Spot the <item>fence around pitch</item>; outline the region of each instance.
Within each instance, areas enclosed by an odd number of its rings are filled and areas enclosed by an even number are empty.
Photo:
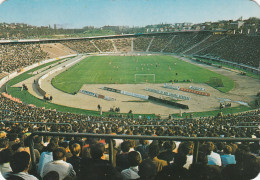
[[[109,160],[112,165],[113,159],[113,155],[112,157],[113,151],[113,139],[125,139],[144,140],[171,140],[183,142],[184,141],[191,141],[195,142],[195,144],[193,154],[193,163],[196,163],[197,161],[198,156],[199,144],[201,142],[209,141],[214,142],[260,142],[260,138],[230,138],[208,137],[194,137],[162,136],[147,136],[125,135],[115,135],[99,134],[77,133],[78,134],[72,133],[67,133],[47,132],[33,132],[29,137],[29,145],[32,162],[32,166],[36,171],[36,163],[34,149],[34,144],[33,140],[34,136],[38,135],[39,136],[49,136],[70,137],[76,137],[97,138],[101,138],[106,140],[106,141],[109,145]]]
[[[66,125],[70,126],[70,131],[72,131],[72,125],[69,123],[61,123],[47,122],[35,122],[21,121],[13,121],[4,120],[0,121],[0,122],[13,123],[20,123],[35,124],[43,124],[45,127],[45,131],[47,131],[47,129],[46,125]]]

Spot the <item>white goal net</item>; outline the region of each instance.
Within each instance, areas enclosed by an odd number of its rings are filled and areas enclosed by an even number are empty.
[[[155,74],[135,74],[135,83],[155,83]]]

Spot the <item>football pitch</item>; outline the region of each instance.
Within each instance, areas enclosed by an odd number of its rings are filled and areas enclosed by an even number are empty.
[[[224,86],[215,88],[223,92],[229,92],[234,86],[234,82],[229,78],[211,71],[180,60],[171,56],[91,56],[81,61],[67,70],[58,75],[51,80],[54,87],[65,92],[70,93],[78,92],[83,84],[135,84],[144,83],[168,83],[177,79],[179,83],[190,81],[194,83],[208,83],[211,78],[218,78],[222,80]]]

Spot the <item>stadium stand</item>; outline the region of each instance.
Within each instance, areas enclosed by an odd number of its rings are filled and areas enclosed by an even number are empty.
[[[98,48],[103,52],[115,52],[115,50],[111,40],[109,39],[102,39],[100,40],[93,40],[93,41]]]
[[[92,44],[90,40],[72,40],[70,41],[62,42],[62,44],[75,51],[79,53],[94,53],[99,52],[97,48]]]
[[[171,53],[176,53],[178,49],[182,48],[185,44],[187,44],[190,40],[191,39],[195,37],[195,34],[193,33],[179,33],[174,39],[164,50],[164,52]]]
[[[139,119],[133,117],[129,114],[124,115],[114,114],[107,117],[103,116],[94,116],[60,112],[27,105],[0,95],[0,114],[2,122],[0,122],[0,174],[7,178],[22,177],[41,178],[33,169],[27,173],[30,161],[29,154],[22,151],[29,152],[29,146],[35,149],[31,152],[33,164],[53,159],[70,168],[71,173],[67,174],[62,171],[51,172],[44,174],[43,180],[52,177],[68,177],[75,176],[79,179],[123,179],[122,174],[125,178],[131,175],[136,178],[145,179],[211,179],[226,180],[241,179],[246,180],[259,178],[260,166],[259,156],[260,154],[259,135],[260,110],[237,114],[221,115],[195,119],[172,120],[150,119],[145,118]],[[139,36],[134,38],[121,38],[93,40],[66,40],[59,44],[6,44],[0,45],[1,72],[11,72],[27,66],[44,59],[75,52],[82,53],[105,52],[115,51],[114,44],[119,52],[130,52],[133,41],[135,51],[146,51],[150,45],[149,51],[160,52],[182,53],[202,55],[209,55],[249,65],[258,68],[260,55],[260,40],[258,36],[233,35],[214,35],[207,33],[185,32],[181,33],[149,36]],[[123,138],[115,139],[112,143],[103,137],[108,134],[149,136],[148,138],[165,136],[170,137],[192,137],[196,139],[171,140],[161,139],[150,141],[142,139]],[[34,147],[31,146],[29,134],[43,131],[59,133],[58,137],[34,136]],[[123,169],[118,170],[116,158],[120,155],[125,163]],[[203,137],[218,138],[221,142],[203,140],[198,144],[198,139]],[[233,138],[251,138],[245,142],[237,141]],[[20,123],[18,121],[41,122],[44,124]],[[91,137],[87,138],[77,133],[91,133]],[[65,162],[66,156],[74,166],[69,165]],[[114,151],[108,148],[108,144],[114,144]],[[231,138],[235,140],[226,141],[223,137]],[[69,123],[73,127],[66,126],[61,123]],[[17,163],[23,168],[17,169]],[[114,159],[110,159],[112,151]],[[68,132],[74,133],[67,136]],[[1,73],[4,77],[7,73]],[[73,135],[79,135],[73,139]],[[256,142],[252,138],[258,138]],[[47,124],[52,122],[57,124]],[[113,165],[108,160],[113,161]]]
[[[4,72],[0,73],[0,80],[9,74],[7,73]]]
[[[68,48],[60,43],[50,43],[48,44],[42,44],[40,45],[42,50],[46,52],[48,52],[50,58],[55,58],[57,57],[64,56],[72,54],[76,54],[76,52]]]
[[[184,52],[198,43],[202,41],[210,35],[207,33],[196,33],[187,43],[183,44],[184,45],[175,51],[178,53],[184,53]]]
[[[165,34],[167,35],[156,36],[153,41],[151,47],[150,45],[149,51],[154,52],[161,52],[170,41],[173,37],[173,35],[171,35]]]
[[[134,51],[146,52],[145,51],[147,50],[148,46],[152,39],[152,37],[150,36],[140,36],[134,39]]]
[[[0,72],[12,72],[21,68],[26,67],[34,63],[41,61],[41,60],[49,58],[48,53],[43,51],[39,44],[6,44],[4,45],[0,45],[0,63],[1,65]]]
[[[217,43],[227,37],[224,35],[213,35],[211,36],[203,42],[201,42],[198,46],[194,47],[191,49],[185,52],[185,54],[196,54],[204,49],[209,48],[209,47],[215,45],[213,44]]]
[[[217,57],[223,59],[240,63],[254,67],[259,67],[260,55],[260,37],[258,36],[235,35],[231,35],[226,38],[211,46],[203,50],[198,53],[200,55],[209,55]]]
[[[131,44],[132,38],[119,38],[117,39],[113,39],[113,41],[115,44],[117,51],[122,52],[131,52]]]

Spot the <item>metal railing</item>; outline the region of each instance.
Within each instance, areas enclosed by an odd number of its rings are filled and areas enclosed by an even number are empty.
[[[205,137],[188,137],[158,136],[147,136],[125,135],[115,135],[99,134],[77,133],[78,134],[72,133],[67,133],[47,132],[33,132],[29,137],[29,146],[31,155],[32,163],[32,167],[36,169],[36,165],[34,149],[34,144],[33,140],[34,136],[38,135],[41,136],[49,136],[70,137],[78,137],[97,138],[101,138],[106,140],[106,141],[109,145],[109,160],[111,164],[113,161],[113,139],[124,139],[145,140],[167,140],[182,141],[180,142],[187,141],[193,141],[195,144],[193,154],[193,163],[197,162],[199,147],[199,143],[202,142],[208,141],[215,142],[259,142],[260,138],[233,138]]]

